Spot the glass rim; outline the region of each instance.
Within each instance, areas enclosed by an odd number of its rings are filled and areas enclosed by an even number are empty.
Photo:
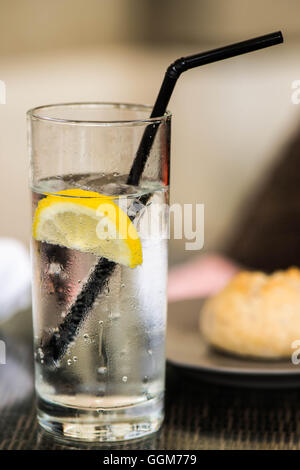
[[[43,105],[32,108],[27,111],[27,116],[34,120],[45,121],[51,123],[77,125],[104,126],[122,126],[139,125],[155,123],[159,123],[163,121],[166,121],[172,117],[171,112],[167,110],[162,116],[152,118],[130,119],[103,120],[77,119],[71,119],[40,115],[39,111],[56,108],[70,108],[74,107],[86,109],[115,109],[137,111],[148,111],[150,116],[153,107],[152,105],[117,102],[68,102]]]

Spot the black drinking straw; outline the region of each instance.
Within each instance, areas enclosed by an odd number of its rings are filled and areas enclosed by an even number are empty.
[[[80,328],[81,323],[83,322],[97,297],[102,291],[106,284],[109,277],[115,268],[116,264],[102,257],[95,267],[92,273],[56,332],[42,344],[44,355],[44,362],[50,366],[55,364],[65,353],[68,347],[73,341]],[[278,31],[272,33],[223,47],[179,59],[174,62],[168,67],[153,109],[150,118],[158,118],[164,115],[176,83],[180,75],[187,70],[207,64],[236,56],[278,44],[283,42],[282,32]],[[159,126],[159,121],[154,121],[146,127],[127,180],[128,185],[138,185]]]

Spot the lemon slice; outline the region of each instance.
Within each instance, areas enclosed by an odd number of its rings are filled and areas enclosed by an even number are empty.
[[[142,247],[136,229],[125,212],[109,197],[94,192],[78,189],[71,189],[57,192],[56,195],[48,195],[39,201],[34,217],[33,226],[33,236],[36,240],[63,246],[69,248],[92,253],[110,260],[133,268],[142,263]]]

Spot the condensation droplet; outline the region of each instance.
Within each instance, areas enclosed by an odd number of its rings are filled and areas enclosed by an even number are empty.
[[[73,361],[76,362],[77,362],[78,359],[77,356],[73,356]]]
[[[123,376],[122,379],[123,382],[126,383],[128,379],[127,376]]]
[[[68,359],[67,362],[68,365],[71,365],[72,364],[72,360],[70,359]]]
[[[40,358],[43,359],[44,358],[44,354],[41,348],[38,348],[38,353]]]

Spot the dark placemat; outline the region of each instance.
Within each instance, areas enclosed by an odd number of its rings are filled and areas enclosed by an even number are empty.
[[[300,449],[300,390],[256,390],[225,387],[207,384],[168,365],[167,374],[166,418],[161,432],[148,439],[116,445],[63,445],[55,441],[44,432],[39,430],[35,417],[35,410],[32,375],[32,353],[28,344],[28,338],[24,339],[20,334],[7,336],[0,330],[0,336],[7,342],[7,364],[0,366],[0,449],[68,449],[72,448],[127,449],[164,449],[171,450],[194,449]]]

